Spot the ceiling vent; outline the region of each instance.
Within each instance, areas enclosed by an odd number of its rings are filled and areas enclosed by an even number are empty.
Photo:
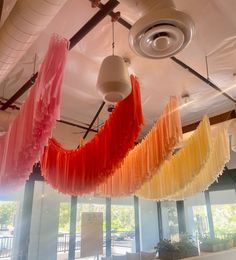
[[[145,57],[155,59],[160,59],[170,57],[174,55],[183,49],[190,42],[193,35],[194,29],[194,24],[190,16],[180,11],[176,10],[172,0],[152,0],[152,5],[146,6],[145,13],[132,27],[130,31],[129,38],[130,45],[133,50],[138,54]],[[142,4],[144,5],[145,1],[141,0]]]

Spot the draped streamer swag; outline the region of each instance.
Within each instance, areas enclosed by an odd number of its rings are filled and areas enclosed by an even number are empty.
[[[61,91],[61,87],[68,49],[68,41],[54,34],[51,39],[47,53],[41,66],[36,80],[29,93],[25,102],[21,107],[19,113],[15,119],[11,124],[6,134],[0,137],[0,187],[1,191],[12,189],[24,184],[28,178],[32,170],[33,164],[39,160],[43,152],[44,148],[52,134],[52,128],[55,126],[56,120],[59,116],[60,101]]]
[[[183,199],[184,197],[192,195],[196,192],[203,191],[213,182],[222,171],[226,162],[229,160],[229,149],[227,131],[219,131],[215,138],[211,134],[209,121],[207,117],[205,116],[201,123],[189,139],[185,144],[184,147],[164,163],[160,170],[156,172],[156,173],[151,180],[143,185],[140,190],[135,193],[139,196],[150,199],[162,200],[173,199],[171,200]]]
[[[65,150],[55,139],[51,139],[45,151],[41,161],[41,166],[42,174],[48,183],[62,193],[73,195],[80,195],[94,191],[97,185],[104,181],[119,165],[127,153],[133,146],[143,124],[143,117],[141,105],[140,90],[138,81],[136,77],[131,76],[132,90],[131,94],[125,99],[118,103],[109,118],[99,132],[92,140],[76,150]]]
[[[182,131],[178,107],[177,101],[176,97],[171,97],[168,103],[162,113],[159,119],[144,139],[129,152],[122,162],[121,166],[117,169],[112,176],[108,178],[97,188],[95,193],[104,196],[109,196],[113,197],[120,196],[126,196],[132,194],[146,181],[156,172],[163,162],[171,152],[182,136]]]
[[[229,138],[227,129],[219,127],[215,138],[211,134],[211,147],[210,154],[207,161],[198,174],[194,177],[192,181],[186,185],[183,189],[168,197],[168,199],[175,200],[181,200],[194,194],[202,191],[207,190],[210,185],[217,180],[217,179],[222,173],[225,165],[230,159]]]
[[[166,198],[168,195],[173,194],[174,191],[179,190],[189,181],[197,174],[204,164],[207,159],[209,155],[210,149],[210,138],[209,140],[210,126],[209,121],[207,117],[204,117],[203,121],[199,125],[195,131],[184,145],[185,146],[169,158],[171,159],[165,161],[161,168],[157,170],[154,176],[149,181],[142,185],[141,189],[135,193],[139,196],[152,199]]]

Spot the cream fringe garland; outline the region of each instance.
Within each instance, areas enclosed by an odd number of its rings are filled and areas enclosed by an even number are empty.
[[[212,138],[212,148],[208,159],[201,171],[199,173],[183,190],[179,191],[173,195],[169,196],[168,199],[175,200],[181,200],[194,194],[208,189],[209,186],[218,179],[219,175],[221,175],[223,171],[225,165],[230,159],[229,138],[227,129],[220,128],[215,138]]]
[[[210,154],[211,143],[210,132],[210,125],[209,120],[206,115],[195,131],[189,139],[185,144],[183,148],[175,154],[168,160],[165,161],[160,169],[157,170],[155,175],[139,189],[136,193],[138,196],[150,199],[166,199],[172,194],[176,194],[177,191],[181,190],[196,177],[204,166]]]

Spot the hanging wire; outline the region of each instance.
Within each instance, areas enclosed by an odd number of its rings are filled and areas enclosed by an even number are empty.
[[[112,55],[114,56],[115,42],[115,31],[114,33],[115,30],[114,25],[114,21],[112,21]]]
[[[207,77],[208,81],[209,79],[209,73],[208,62],[208,58],[209,57],[205,56],[206,69]]]
[[[33,76],[36,72],[36,68],[37,60],[37,53],[35,53],[33,64]]]

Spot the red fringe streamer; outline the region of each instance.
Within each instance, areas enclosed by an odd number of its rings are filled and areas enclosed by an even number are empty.
[[[96,187],[114,172],[128,152],[133,146],[143,124],[143,117],[141,103],[139,84],[135,76],[131,76],[132,92],[126,99],[118,103],[116,107],[100,131],[94,138],[79,149],[71,150],[66,150],[54,139],[50,139],[49,143],[45,150],[41,163],[42,174],[48,183],[50,184],[60,192],[72,195],[80,195],[94,191]]]

